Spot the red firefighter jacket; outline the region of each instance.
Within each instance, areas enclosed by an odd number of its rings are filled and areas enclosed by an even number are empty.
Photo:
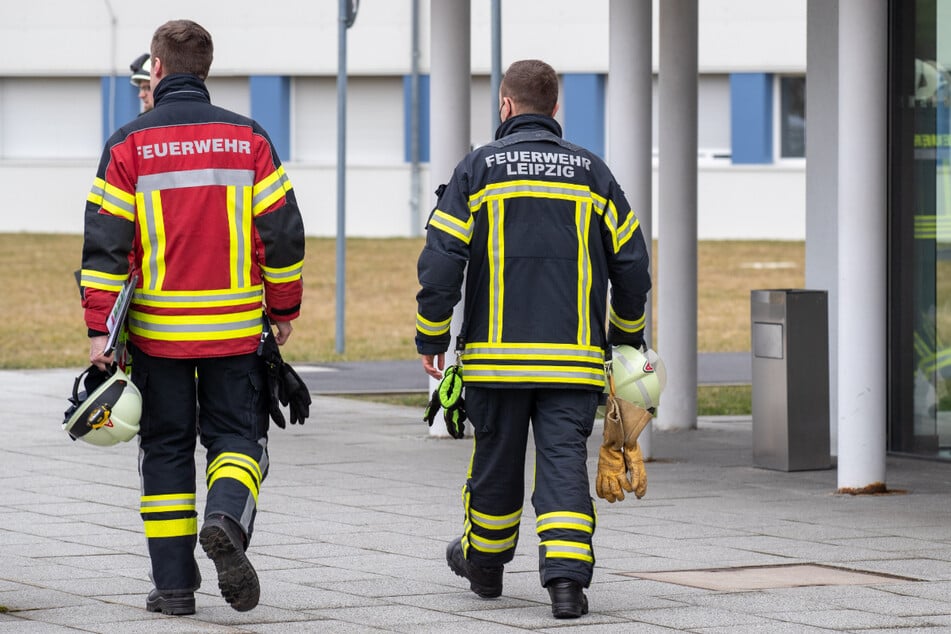
[[[81,282],[86,324],[92,334],[106,332],[106,320],[121,286],[133,270],[139,277],[128,315],[129,341],[149,355],[176,358],[216,357],[250,353],[257,348],[262,328],[262,306],[273,321],[286,321],[298,317],[302,295],[303,225],[293,189],[265,131],[255,121],[212,105],[203,82],[193,75],[170,75],[162,80],[155,93],[155,108],[119,129],[108,139],[86,206]]]

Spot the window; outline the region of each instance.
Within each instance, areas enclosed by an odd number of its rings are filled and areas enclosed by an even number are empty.
[[[778,76],[778,82],[779,100],[778,123],[777,127],[779,138],[779,159],[788,159],[805,158],[806,129],[805,112],[805,76]]]

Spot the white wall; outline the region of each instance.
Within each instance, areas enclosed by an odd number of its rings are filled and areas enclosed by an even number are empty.
[[[0,2],[0,187],[11,194],[7,208],[32,212],[0,214],[0,231],[81,232],[82,208],[101,149],[101,76],[117,72],[116,90],[135,90],[127,83],[128,63],[147,48],[154,28],[169,18],[190,17],[208,28],[216,40],[215,60],[208,83],[213,103],[247,114],[250,110],[249,74],[280,74],[292,77],[290,156],[284,157],[311,235],[335,236],[337,0],[286,0],[270,10],[251,0],[231,0],[222,12],[223,3],[168,0],[148,10],[130,0],[45,0],[31,3]],[[410,166],[404,162],[403,75],[410,72],[410,0],[370,0],[362,2],[355,26],[348,31],[348,131],[347,232],[354,236],[410,235],[419,232],[434,202],[432,191],[448,174],[429,176],[428,165],[423,165],[418,223],[410,217]],[[729,72],[803,72],[805,68],[805,0],[704,0],[700,4],[699,145],[703,153],[730,148]],[[802,165],[732,166],[727,162],[701,160],[699,170],[699,238],[750,238],[802,239],[805,232],[804,169]],[[502,0],[502,64],[524,56],[545,58],[560,72],[607,72],[608,0]],[[477,145],[491,141],[494,99],[490,94],[490,2],[473,2],[471,139]],[[421,72],[429,70],[429,1],[421,0]],[[663,214],[654,210],[654,235],[663,232]],[[657,69],[657,4],[655,0],[654,65]],[[605,138],[610,157],[611,130]]]

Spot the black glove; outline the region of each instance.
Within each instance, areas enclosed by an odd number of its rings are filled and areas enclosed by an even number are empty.
[[[290,407],[290,424],[304,424],[305,420],[309,415],[309,407],[312,401],[308,388],[293,368],[287,363],[282,364],[278,395],[281,403]]]
[[[286,421],[280,407],[281,377],[284,364],[277,345],[269,328],[262,333],[262,339],[258,349],[258,355],[262,357],[265,366],[267,379],[267,402],[269,414],[272,420],[283,430],[286,426]]]

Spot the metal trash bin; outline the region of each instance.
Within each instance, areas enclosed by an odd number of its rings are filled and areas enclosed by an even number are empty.
[[[752,407],[753,464],[757,467],[787,471],[827,469],[831,467],[829,411],[828,298],[827,291],[796,289],[751,290]]]

